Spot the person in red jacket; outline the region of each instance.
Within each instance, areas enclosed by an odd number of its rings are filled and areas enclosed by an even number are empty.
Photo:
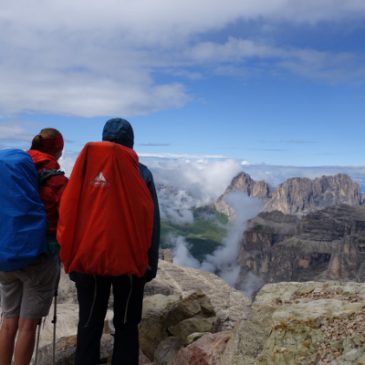
[[[115,330],[111,365],[139,365],[139,332],[138,327],[141,320],[145,284],[157,275],[160,237],[160,219],[158,201],[152,174],[146,166],[139,163],[137,154],[133,151],[134,139],[133,128],[127,120],[120,118],[112,118],[105,123],[101,142],[91,142],[86,145],[75,163],[60,209],[60,217],[57,236],[61,247],[60,258],[64,265],[65,270],[76,285],[79,308],[79,318],[75,359],[75,365],[100,365],[100,344],[111,291],[113,292],[113,324]]]
[[[49,253],[43,253],[22,270],[0,273],[2,309],[2,321],[0,329],[0,365],[10,365],[14,354],[15,365],[29,365],[34,349],[37,324],[40,323],[41,318],[48,314],[57,285],[60,269],[56,240],[55,236],[58,218],[58,210],[61,196],[68,180],[59,170],[58,160],[62,153],[64,142],[60,132],[52,128],[46,128],[33,138],[31,149],[28,151],[35,164],[40,176],[40,194],[45,206],[47,222],[47,238]]]
[[[59,215],[58,211],[61,197],[68,181],[61,169],[58,160],[61,157],[64,144],[63,136],[59,131],[53,128],[46,128],[33,138],[31,148],[28,152],[36,166],[40,177],[40,196],[45,206],[47,222],[47,230],[49,245],[52,250],[54,250],[57,225]]]

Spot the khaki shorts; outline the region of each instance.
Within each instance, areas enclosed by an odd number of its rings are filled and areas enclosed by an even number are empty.
[[[33,263],[21,270],[10,272],[0,272],[0,294],[2,314],[5,318],[19,317],[25,319],[39,319],[48,314],[56,288],[60,271],[60,267],[58,257],[50,257],[43,255],[36,259]]]

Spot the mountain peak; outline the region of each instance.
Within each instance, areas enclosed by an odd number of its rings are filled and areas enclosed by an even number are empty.
[[[285,214],[291,214],[304,215],[317,210],[332,206],[343,204],[354,206],[361,205],[362,201],[359,185],[352,180],[347,174],[338,174],[333,176],[324,176],[314,179],[294,177],[287,180],[279,186],[265,206],[264,211],[271,211],[278,210]]]
[[[227,195],[228,193],[235,192],[242,192],[247,194],[248,196],[258,198],[265,199],[271,197],[270,189],[269,185],[264,181],[256,181],[252,179],[250,175],[244,172],[241,172],[233,178],[230,184],[227,188],[223,195]]]
[[[269,185],[264,181],[256,181],[252,179],[250,175],[244,172],[241,172],[233,178],[230,184],[225,191],[217,200],[215,204],[215,209],[220,212],[230,217],[234,217],[234,212],[232,208],[225,200],[225,198],[228,194],[238,192],[246,194],[249,197],[257,198],[265,200],[269,199],[271,196],[271,190]]]

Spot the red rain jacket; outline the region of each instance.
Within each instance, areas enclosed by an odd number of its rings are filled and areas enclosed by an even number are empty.
[[[57,238],[60,245],[60,257],[66,272],[79,272],[106,276],[133,275],[141,277],[145,274],[148,264],[148,252],[151,242],[153,222],[153,204],[149,190],[139,173],[138,157],[132,149],[110,142],[89,142],[82,150],[75,164],[67,187],[64,193],[61,203]]]
[[[47,229],[48,233],[53,234],[57,233],[56,232],[59,213],[58,211],[62,194],[67,184],[68,180],[64,175],[54,175],[45,180],[39,187],[40,196],[45,206],[47,222]],[[36,166],[38,172],[44,169],[47,170],[59,170],[60,166],[57,161],[53,156],[37,150],[29,150],[28,152]]]

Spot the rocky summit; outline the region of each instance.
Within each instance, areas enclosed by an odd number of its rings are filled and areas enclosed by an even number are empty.
[[[140,328],[140,365],[365,365],[365,283],[330,281],[300,283],[296,282],[285,282],[265,285],[257,294],[254,301],[250,302],[239,292],[229,287],[220,279],[212,274],[203,273],[197,270],[183,268],[167,262],[161,262],[161,268],[156,280],[150,284],[145,297],[143,316]],[[56,348],[56,365],[73,365],[77,319],[77,305],[74,301],[74,290],[67,277],[63,276],[60,289]],[[50,365],[52,357],[52,329],[51,318],[47,318],[41,332],[41,342],[38,365]],[[112,312],[107,315],[101,346],[102,357],[109,365],[113,341]]]
[[[157,278],[146,286],[143,314],[140,330],[141,364],[167,364],[178,356],[183,359],[191,349],[197,346],[209,347],[211,352],[216,353],[213,348],[220,349],[219,356],[223,351],[230,336],[227,335],[239,321],[248,316],[251,303],[241,292],[230,287],[220,278],[213,274],[193,269],[178,266],[161,259]],[[74,283],[63,273],[61,277],[58,294],[57,309],[57,318],[56,365],[72,365],[75,348],[78,317],[78,309]],[[52,363],[53,313],[52,307],[49,315],[43,322],[41,332],[38,365],[48,365]],[[106,359],[110,359],[113,339],[112,311],[109,310],[106,317],[104,332],[102,340],[101,356]],[[175,365],[182,364],[176,361]],[[211,356],[217,357],[217,354]]]
[[[247,173],[242,172],[234,177],[224,193],[224,195],[233,192],[242,192],[246,193],[250,197],[266,199],[271,197],[271,189],[269,185],[264,181],[256,181],[251,178]]]
[[[226,215],[230,218],[234,216],[234,212],[232,208],[228,202],[227,204],[226,198],[229,194],[234,193],[244,193],[249,197],[261,199],[267,201],[271,196],[271,189],[269,185],[264,181],[255,181],[247,174],[243,172],[233,178],[230,184],[226,189],[222,195],[218,198],[214,206],[217,211]]]
[[[357,206],[362,204],[362,200],[359,185],[353,181],[348,175],[342,174],[338,174],[334,176],[324,176],[312,180],[308,178],[292,178],[287,180],[278,187],[274,192],[271,199],[267,203],[264,209],[266,211],[279,211],[285,214],[289,214],[304,215],[317,210],[323,209],[327,207],[345,204],[352,206]]]

